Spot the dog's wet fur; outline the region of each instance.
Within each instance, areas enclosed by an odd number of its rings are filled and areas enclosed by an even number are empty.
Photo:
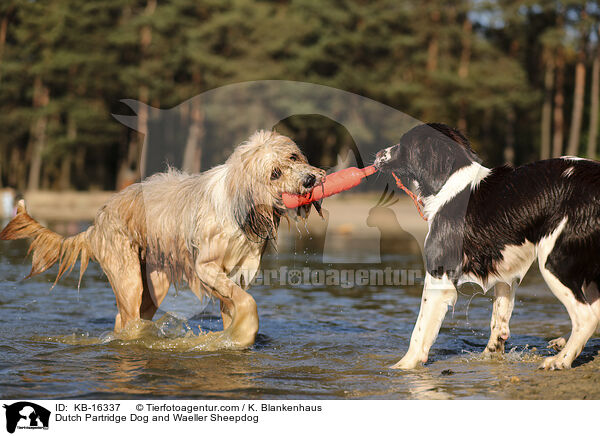
[[[541,273],[549,288],[566,307],[573,324],[571,336],[559,353],[546,359],[542,365],[544,369],[569,368],[598,326],[600,318],[600,201],[600,163],[575,157],[566,157],[541,161],[514,168],[507,165],[492,169],[483,167],[464,135],[457,130],[442,124],[432,123],[415,127],[402,136],[399,144],[379,152],[374,165],[382,171],[396,174],[407,187],[412,185],[424,203],[424,212],[429,222],[429,230],[424,247],[427,271],[421,309],[407,355],[393,367],[412,368],[427,360],[429,350],[436,337],[448,306],[455,303],[457,287],[466,282],[478,283],[485,291],[494,286],[496,295],[491,324],[492,333],[485,352],[503,351],[509,333],[509,322],[514,302],[514,289],[536,258],[539,263]]]
[[[308,164],[305,156],[291,139],[272,131],[258,131],[236,149],[225,163],[200,174],[191,175],[175,170],[156,174],[117,193],[99,211],[92,226],[80,234],[65,238],[39,224],[27,212],[23,201],[19,202],[16,216],[0,234],[2,240],[33,238],[29,251],[33,254],[31,276],[39,274],[59,262],[57,280],[81,259],[80,280],[90,260],[97,261],[107,276],[115,294],[118,310],[115,322],[115,331],[119,331],[132,321],[152,318],[172,285],[186,282],[199,299],[207,295],[220,300],[225,337],[230,347],[244,348],[254,344],[259,325],[256,303],[247,290],[256,273],[267,244],[275,241],[280,220],[288,212],[280,199],[283,192],[305,194],[322,181],[325,172]],[[304,215],[311,209],[309,205],[301,207]]]

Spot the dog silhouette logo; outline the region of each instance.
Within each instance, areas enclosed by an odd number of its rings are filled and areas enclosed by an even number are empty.
[[[48,429],[50,416],[51,412],[43,407],[34,403],[22,401],[23,402],[17,402],[10,405],[4,405],[6,416],[6,428],[9,433],[14,433],[17,428],[22,429]]]

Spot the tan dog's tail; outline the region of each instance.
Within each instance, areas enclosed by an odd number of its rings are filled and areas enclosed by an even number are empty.
[[[59,261],[59,270],[53,287],[64,274],[72,270],[78,258],[81,257],[79,284],[91,258],[93,257],[87,238],[87,231],[71,237],[66,238],[46,228],[36,221],[27,213],[24,200],[19,200],[17,207],[17,214],[0,233],[0,240],[12,240],[29,238],[33,239],[27,254],[33,253],[31,272],[26,279],[45,271]]]

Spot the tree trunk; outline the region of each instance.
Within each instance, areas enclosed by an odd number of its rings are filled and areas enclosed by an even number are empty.
[[[80,187],[85,188],[89,186],[81,182],[88,179],[85,174],[85,165],[86,149],[83,147],[77,147],[75,152],[74,161],[74,165],[76,177],[76,182],[75,187],[76,189]]]
[[[129,156],[130,162],[139,162],[138,166],[140,175],[142,179],[148,176],[146,173],[147,161],[147,153],[149,133],[148,128],[149,112],[148,107],[149,91],[147,86],[141,85],[139,93],[139,101],[142,103],[137,112],[137,129],[140,133],[136,136],[141,142],[141,153],[139,152],[139,148],[135,147],[131,148]]]
[[[118,171],[116,184],[118,190],[122,189],[134,182],[138,178],[144,178],[146,175],[146,161],[148,132],[148,118],[149,114],[147,105],[149,100],[149,90],[147,85],[143,84],[139,87],[138,101],[141,103],[137,112],[137,134],[131,134],[126,156],[122,162]],[[141,57],[140,68],[142,71],[147,52],[152,40],[152,28],[148,25],[143,25],[140,30],[140,45]],[[157,0],[148,0],[143,15],[150,16],[154,14],[157,4]],[[124,15],[128,13],[128,9],[125,9]]]
[[[0,24],[0,66],[2,65],[3,54],[6,41],[7,30],[8,24],[8,13],[1,18]],[[3,185],[3,179],[2,175],[3,167],[3,161],[6,161],[4,154],[5,150],[3,144],[0,148],[0,189]],[[2,71],[0,67],[0,81],[1,81]]]
[[[59,188],[62,190],[69,190],[71,187],[70,179],[71,181],[71,168],[73,159],[71,153],[69,153],[62,159],[61,163],[59,179]]]
[[[19,166],[19,162],[22,166],[24,163],[24,159],[21,159],[19,155],[19,148],[13,147],[10,151],[10,166],[13,170],[7,174],[8,185],[16,188],[21,191],[21,186],[19,186],[19,180],[23,180],[19,176],[23,174]]]
[[[469,18],[467,16],[463,22],[462,31],[462,47],[460,61],[458,71],[458,77],[463,84],[467,80],[469,73],[469,68],[471,53],[471,44],[472,24]],[[458,126],[459,130],[465,132],[467,128],[466,114],[467,110],[467,104],[464,98],[461,98],[459,104],[459,113]]]
[[[148,133],[148,121],[149,113],[147,104],[149,100],[149,88],[145,85],[140,86],[139,99],[142,103],[138,112],[138,132],[141,132],[146,136],[142,142],[142,147],[140,157],[140,163],[139,167],[140,171],[140,175],[142,179],[147,176],[146,171],[147,163]],[[146,25],[141,28],[140,35],[140,41],[142,57],[142,66],[147,55],[147,51],[152,41],[152,29],[150,25]],[[149,16],[153,15],[156,9],[157,4],[157,0],[147,0],[144,15]]]
[[[72,147],[69,147],[66,153],[61,162],[60,172],[59,177],[59,186],[61,190],[69,190],[71,187],[71,170],[73,159],[72,151]],[[75,120],[71,113],[69,113],[67,123],[67,137],[69,144],[74,144],[77,137],[77,125]]]
[[[8,13],[2,17],[2,18],[0,22],[0,66],[2,63],[3,56],[6,40],[7,31],[8,23]],[[1,79],[2,71],[0,68],[0,81]]]
[[[131,178],[136,172],[142,180],[146,175],[146,166],[148,131],[148,120],[149,114],[147,105],[149,100],[149,89],[147,85],[143,84],[139,87],[139,95],[138,99],[140,103],[137,113],[137,135],[131,135],[131,139],[126,159],[122,164],[118,173],[117,188],[123,188],[132,182]],[[144,25],[140,30],[140,49],[142,57],[140,67],[143,71],[143,66],[147,53],[148,48],[152,40],[152,29],[150,25]],[[157,0],[148,0],[144,12],[144,16],[150,16],[154,14],[157,4]]]
[[[40,182],[42,159],[43,152],[46,142],[46,131],[48,122],[46,113],[38,114],[32,125],[31,132],[31,162],[28,180],[28,184],[27,188],[30,190],[38,190],[40,186]],[[33,106],[38,109],[42,109],[48,105],[49,101],[49,90],[43,83],[39,76],[35,78],[34,87],[34,97]]]
[[[504,158],[505,162],[510,164],[514,164],[515,156],[515,137],[514,128],[516,116],[514,111],[511,107],[507,113],[507,118],[506,137],[505,142],[506,144],[504,152]]]
[[[10,167],[12,170],[8,175],[8,181],[10,186],[15,187],[18,191],[22,192],[26,190],[26,178],[27,172],[26,163],[26,159],[24,159],[21,152],[18,148],[14,147],[11,151],[10,162]]]
[[[581,53],[576,64],[573,105],[567,153],[568,155],[575,156],[578,154],[583,113],[585,86],[585,80],[586,70],[583,55]]]
[[[50,181],[51,177],[56,175],[56,171],[54,167],[48,168],[48,165],[45,165],[41,170],[41,190],[52,190]]]
[[[427,72],[434,72],[437,68],[439,47],[439,43],[437,29],[439,27],[440,15],[439,11],[435,10],[430,15],[432,23],[432,28],[435,29],[432,34],[429,41],[428,45],[427,56]]]
[[[493,137],[492,132],[493,118],[493,108],[489,106],[483,110],[483,116],[482,123],[483,121],[482,129],[483,141],[483,145],[484,149],[486,148],[493,149]]]
[[[552,157],[560,157],[563,152],[564,130],[564,115],[563,111],[564,99],[564,59],[562,51],[558,52],[556,58],[556,82],[554,98],[554,109],[553,113],[554,123],[553,146]]]
[[[595,160],[597,147],[598,129],[599,104],[600,96],[600,42],[597,42],[596,52],[594,57],[592,71],[591,98],[590,116],[589,131],[587,147],[587,156]]]
[[[8,154],[7,152],[5,156],[5,148],[3,144],[1,144],[0,147],[0,188],[4,187],[3,186],[3,173],[2,175],[3,169],[3,162],[8,162],[7,156]]]
[[[197,97],[190,102],[190,114],[189,119],[190,123],[183,158],[183,170],[189,173],[197,173],[201,171],[202,148],[200,143],[203,135],[203,127],[204,115],[200,105],[200,99]]]
[[[540,156],[542,160],[550,158],[552,119],[552,93],[554,82],[554,62],[551,51],[547,49],[546,56],[546,61],[544,81],[544,100],[542,109],[541,130],[541,151]]]

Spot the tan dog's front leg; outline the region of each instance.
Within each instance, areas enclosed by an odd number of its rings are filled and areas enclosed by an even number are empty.
[[[437,336],[443,320],[449,306],[455,303],[457,296],[457,291],[452,282],[445,276],[441,279],[436,279],[427,272],[426,276],[419,315],[411,337],[409,349],[405,356],[390,368],[397,369],[412,369],[427,361],[429,351]]]
[[[224,330],[228,328],[231,324],[232,320],[232,315],[230,312],[230,307],[227,305],[222,301],[220,303],[220,308],[223,325]]]
[[[196,271],[203,285],[213,293],[221,302],[221,311],[223,316],[224,328],[224,332],[235,346],[241,348],[246,348],[253,345],[259,328],[259,321],[256,302],[251,295],[242,289],[228,277],[218,265],[214,263],[201,263],[196,266]]]

